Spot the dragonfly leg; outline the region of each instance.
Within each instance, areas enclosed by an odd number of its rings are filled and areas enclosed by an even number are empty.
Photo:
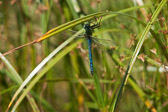
[[[97,18],[95,18],[96,23],[91,26],[93,30],[94,29],[100,27],[100,25],[102,17],[100,17],[99,22]]]

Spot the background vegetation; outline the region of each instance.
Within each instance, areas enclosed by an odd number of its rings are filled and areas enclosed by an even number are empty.
[[[48,31],[67,22],[83,17],[90,18],[86,16],[94,13],[103,12],[100,14],[108,14],[102,18],[101,26],[95,30],[93,35],[98,38],[106,39],[102,45],[93,44],[93,50],[94,77],[90,73],[87,45],[86,40],[76,39],[80,36],[71,36],[74,35],[83,34],[83,26],[85,20],[75,27],[75,23],[70,23],[64,27],[72,25],[71,30],[80,31],[76,33],[69,30],[62,31],[60,27],[61,32],[54,31],[56,35],[49,38],[40,43],[36,43],[18,50],[2,58],[0,65],[0,112],[7,110],[11,111],[16,109],[19,112],[29,112],[33,111],[48,112],[98,112],[96,111],[108,112],[116,110],[122,112],[166,112],[168,109],[168,69],[167,65],[168,57],[167,53],[168,21],[168,4],[167,0],[101,0],[20,0],[0,0],[0,52],[4,53],[11,49],[37,39],[43,35]],[[46,57],[53,54],[54,58],[48,59],[47,63],[39,70],[34,68],[41,66]],[[131,74],[125,86],[123,86],[124,76]],[[35,76],[30,78],[31,80],[26,83],[26,78],[34,73]],[[121,97],[118,91],[123,89]],[[121,13],[109,13],[106,11],[119,12]],[[92,23],[97,16],[93,15]],[[54,49],[59,52],[53,53]],[[63,44],[68,41],[68,45]],[[62,50],[60,47],[63,42]],[[20,86],[22,83],[26,86]],[[106,42],[109,38],[111,41]],[[72,41],[67,40],[72,38]],[[138,56],[136,59],[136,52]],[[121,101],[118,102],[117,98]],[[21,88],[19,92],[19,87]]]

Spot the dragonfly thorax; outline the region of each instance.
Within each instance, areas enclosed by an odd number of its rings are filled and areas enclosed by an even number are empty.
[[[92,31],[93,33],[92,29],[93,30],[89,23],[87,23],[84,25],[85,33],[84,34],[86,38],[88,38],[92,36]]]

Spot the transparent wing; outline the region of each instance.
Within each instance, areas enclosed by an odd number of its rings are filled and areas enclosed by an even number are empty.
[[[94,43],[100,47],[104,47],[109,48],[115,46],[116,46],[114,42],[115,41],[113,41],[110,39],[106,39],[102,38],[92,37],[92,39],[93,43]],[[71,36],[77,32],[77,31],[70,29],[66,30],[64,33],[63,31],[63,35],[70,36]],[[82,33],[81,35],[79,35],[75,38],[78,39],[86,39]]]
[[[110,48],[114,46],[116,46],[116,44],[114,43],[115,42],[109,39],[104,39],[100,38],[92,37],[93,42],[101,47],[104,46],[102,47]]]

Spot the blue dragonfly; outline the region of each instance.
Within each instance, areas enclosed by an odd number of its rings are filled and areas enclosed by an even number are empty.
[[[92,52],[91,47],[92,49],[92,34],[94,29],[99,27],[100,25],[100,23],[95,24],[91,26],[91,25],[88,21],[84,26],[85,34],[84,32],[84,37],[87,39],[88,43],[88,50],[89,54],[90,68],[91,75],[93,75],[93,65]]]
[[[101,19],[100,17],[100,21],[95,23],[87,22],[84,24],[84,35],[79,35],[79,37],[84,37],[86,40],[87,38],[88,46],[89,59],[90,65],[90,72],[92,76],[94,73],[93,65],[92,52],[92,42],[93,42],[100,45],[107,46],[105,45],[104,44],[99,42],[98,40],[103,40],[104,43],[104,40],[107,41],[111,41],[110,44],[112,41],[111,40],[97,38],[92,36],[93,33],[95,28],[101,27],[100,26]],[[68,31],[75,32],[77,31],[70,30]]]

